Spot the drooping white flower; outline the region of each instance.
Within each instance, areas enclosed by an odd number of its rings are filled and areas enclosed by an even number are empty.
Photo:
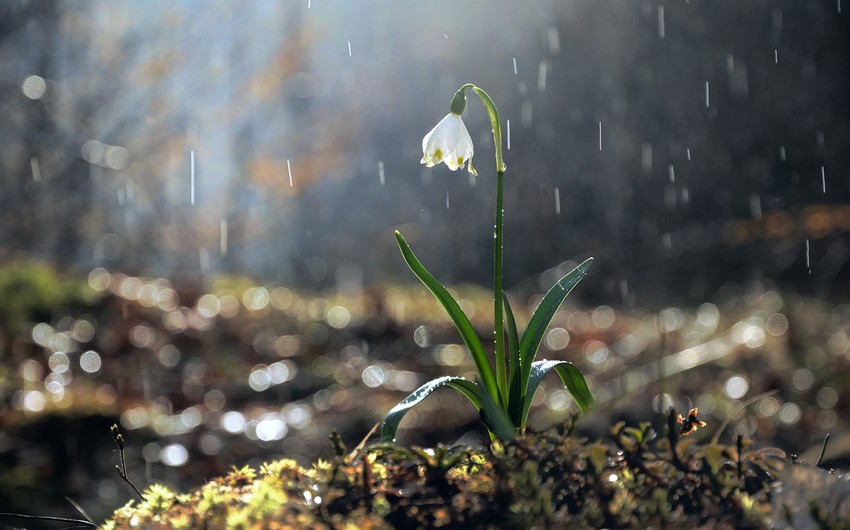
[[[453,171],[463,167],[468,161],[468,171],[474,175],[478,175],[472,164],[472,159],[474,151],[472,140],[464,124],[460,114],[450,112],[422,139],[423,157],[421,161],[427,168],[443,162]]]

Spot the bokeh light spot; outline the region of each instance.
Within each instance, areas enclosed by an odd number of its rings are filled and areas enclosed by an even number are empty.
[[[259,392],[266,390],[271,386],[271,378],[268,371],[267,366],[263,364],[253,366],[248,382],[252,390]]]
[[[60,373],[64,373],[69,369],[70,365],[70,361],[66,353],[62,352],[55,352],[49,357],[48,362],[48,366],[53,372]]]
[[[362,375],[362,379],[365,384],[370,387],[373,388],[380,386],[384,381],[386,374],[383,368],[376,365],[372,365],[363,370]]]
[[[163,464],[173,467],[177,467],[185,465],[188,460],[188,451],[183,445],[176,443],[165,446],[162,450],[161,457]]]
[[[565,349],[570,341],[570,335],[566,329],[559,327],[555,327],[546,333],[545,343],[547,348],[552,351],[557,351]]]
[[[801,416],[801,409],[797,404],[793,403],[786,403],[780,408],[779,415],[779,419],[783,422],[787,424],[792,424],[796,423],[800,420]]]
[[[256,427],[256,434],[258,439],[262,441],[273,441],[282,439],[287,433],[287,426],[280,418],[274,417],[261,420]]]
[[[347,308],[340,306],[334,306],[328,310],[326,317],[328,324],[335,329],[341,329],[347,326],[351,319],[351,314]]]
[[[812,371],[806,368],[797,369],[792,376],[792,385],[799,391],[807,391],[814,383],[814,375]]]
[[[245,290],[242,297],[242,302],[246,308],[252,311],[258,311],[266,308],[269,302],[270,298],[268,291],[262,287],[252,287]]]
[[[237,411],[229,411],[222,416],[221,421],[221,425],[224,430],[232,434],[235,434],[243,431],[246,421],[244,415]]]
[[[79,362],[81,369],[88,373],[96,373],[101,369],[102,363],[100,355],[92,350],[90,350],[83,353],[80,358]]]
[[[22,84],[22,91],[27,98],[34,100],[40,99],[45,95],[47,87],[46,81],[41,77],[37,75],[33,75],[26,77]]]
[[[448,366],[459,366],[464,362],[465,356],[465,350],[460,345],[454,344],[448,344],[436,348],[434,352],[435,358],[441,365]]]
[[[745,378],[739,375],[736,375],[729,378],[724,385],[724,391],[731,399],[739,399],[745,395],[749,389],[749,383]]]

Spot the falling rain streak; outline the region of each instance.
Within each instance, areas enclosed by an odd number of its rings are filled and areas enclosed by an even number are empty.
[[[385,178],[384,165],[383,161],[379,161],[378,166],[379,182],[381,186],[385,185]]]
[[[809,274],[811,274],[810,252],[810,240],[806,239],[805,243],[806,255],[806,267],[808,271]]]
[[[517,66],[517,62],[516,57],[513,57],[513,71],[516,76],[518,73]]]
[[[548,63],[546,61],[542,61],[539,63],[538,74],[538,90],[541,92],[545,92],[547,84],[548,67]]]
[[[774,52],[774,60],[777,65],[778,63],[778,49],[775,49]]]
[[[560,214],[561,212],[560,197],[559,188],[555,186],[554,190],[555,206],[555,210],[556,214]]]
[[[450,205],[449,192],[448,188],[446,191],[446,208],[449,209]]]
[[[511,134],[510,123],[510,119],[506,119],[506,136],[507,150],[511,150]]]
[[[710,95],[709,82],[705,80],[705,107],[709,109],[710,103]]]
[[[41,173],[40,166],[38,158],[32,157],[30,161],[31,166],[32,178],[35,181],[41,181]]]
[[[665,27],[664,10],[664,6],[662,5],[658,7],[658,33],[661,40],[665,40]]]
[[[288,158],[286,162],[289,179],[289,184],[291,188],[293,185],[293,180],[292,176],[290,160]]]
[[[195,205],[195,152],[193,148],[190,152],[190,204]]]
[[[352,42],[348,41],[348,52],[350,58],[352,56],[351,43]]]
[[[691,159],[691,153],[690,148],[686,148],[686,156],[688,161],[692,160]]]
[[[825,171],[825,167],[821,166],[821,170],[822,186],[822,190],[825,195],[826,192]]]
[[[602,121],[598,121],[598,147],[599,151],[602,151]]]
[[[228,222],[226,218],[222,218],[220,221],[220,254],[222,257],[226,257],[228,253]]]

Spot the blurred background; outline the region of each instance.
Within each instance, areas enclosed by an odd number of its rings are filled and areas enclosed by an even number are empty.
[[[109,425],[117,421],[125,432],[130,476],[140,487],[157,480],[185,490],[233,466],[289,455],[303,463],[331,453],[327,437],[334,428],[353,447],[393,404],[432,376],[469,373],[473,368],[455,330],[401,259],[391,232],[400,228],[426,266],[455,292],[483,337],[492,333],[491,266],[494,193],[492,137],[483,107],[472,97],[464,117],[476,146],[477,176],[419,165],[422,136],[446,113],[454,90],[467,81],[487,89],[502,113],[506,165],[505,283],[522,324],[550,285],[582,259],[595,256],[594,268],[556,315],[540,356],[570,360],[582,368],[601,407],[582,421],[582,432],[598,438],[616,421],[655,421],[670,404],[682,410],[697,406],[710,425],[696,436],[708,439],[727,418],[722,443],[743,432],[757,444],[816,457],[825,434],[833,433],[828,458],[846,456],[850,377],[850,178],[850,1],[565,0],[523,3],[498,1],[404,3],[315,0],[240,3],[227,1],[59,2],[16,0],[0,4],[0,488],[0,510],[74,516],[69,497],[100,519],[133,496],[117,475]],[[402,423],[401,444],[480,443],[485,434],[470,404],[442,391],[425,401]],[[554,381],[540,391],[531,420],[536,429],[562,422],[576,406]]]

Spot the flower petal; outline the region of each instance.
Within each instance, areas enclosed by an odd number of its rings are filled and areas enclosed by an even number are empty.
[[[422,139],[423,156],[421,162],[428,167],[444,162],[449,168],[454,171],[462,167],[467,161],[471,161],[474,151],[471,138],[459,114],[449,113]],[[474,168],[470,166],[470,171],[476,174]]]

